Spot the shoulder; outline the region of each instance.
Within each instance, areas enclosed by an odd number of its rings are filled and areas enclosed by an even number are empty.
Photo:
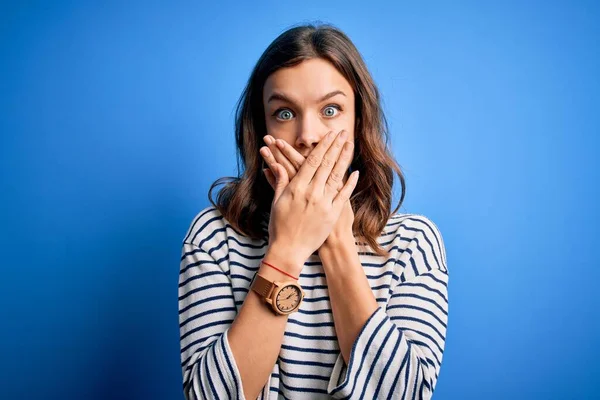
[[[194,216],[183,240],[184,243],[192,244],[196,246],[201,247],[207,242],[218,244],[227,239],[227,226],[229,225],[219,210],[215,207],[211,205],[203,209]]]
[[[427,216],[419,214],[393,214],[388,221],[386,226],[386,230],[390,235],[394,235],[394,241],[398,246],[402,250],[409,256],[414,257],[418,256],[428,262],[427,269],[436,268],[447,273],[445,247],[443,238],[440,230],[437,224]]]

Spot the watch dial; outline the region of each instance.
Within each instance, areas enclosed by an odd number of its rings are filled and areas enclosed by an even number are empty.
[[[300,291],[297,286],[290,285],[281,289],[277,296],[276,301],[278,309],[283,312],[291,311],[297,306],[300,301]]]

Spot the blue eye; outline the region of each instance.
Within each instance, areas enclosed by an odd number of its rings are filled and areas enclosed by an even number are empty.
[[[324,110],[324,115],[327,117],[333,117],[337,115],[337,112],[341,111],[341,109],[339,106],[335,105],[328,105],[330,106],[326,106]]]
[[[279,109],[273,114],[278,118],[284,120],[288,120],[292,118],[293,118],[293,116],[292,112],[288,109]]]

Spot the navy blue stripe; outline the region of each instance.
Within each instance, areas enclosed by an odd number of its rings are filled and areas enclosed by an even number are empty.
[[[329,322],[311,323],[303,322],[290,318],[289,317],[288,322],[289,323],[290,323],[302,326],[309,327],[325,327],[327,326],[332,327],[334,326],[334,322]]]
[[[296,392],[311,393],[316,393],[327,394],[327,391],[323,389],[318,388],[302,387],[296,387],[287,385],[281,378],[280,380],[280,384],[287,390]]]
[[[440,337],[443,341],[445,341],[445,337],[434,325],[427,321],[423,320],[419,318],[408,316],[395,316],[394,319],[397,320],[405,320],[417,322],[428,326],[436,332]]]
[[[433,271],[431,272],[429,272],[421,274],[422,277],[426,276],[431,278],[435,281],[447,288],[447,282],[444,281],[436,277],[433,273]],[[445,271],[439,271],[447,277],[447,272]]]
[[[303,301],[306,302],[312,302],[325,301],[329,301],[330,299],[330,297],[328,296],[323,296],[319,297],[311,298],[305,297]]]
[[[220,307],[222,308],[210,309],[201,313],[193,315],[193,316],[180,323],[179,327],[181,328],[187,324],[188,323],[198,318],[214,313],[233,311],[237,311],[237,308],[233,307]]]
[[[178,297],[178,300],[181,301],[195,293],[201,292],[207,290],[214,288],[221,287],[231,287],[231,283],[216,283],[214,284],[206,285],[190,290],[189,290],[184,294]]]
[[[206,357],[204,357],[199,359],[199,364],[197,369],[197,373],[199,378],[200,383],[200,387],[204,398],[208,400],[208,397],[204,389],[205,385],[203,381],[203,377],[201,371],[203,361],[206,365],[207,361]]]
[[[410,264],[412,268],[414,276],[418,276],[420,272],[419,271],[416,265],[416,263],[411,251],[411,256],[409,259]],[[431,268],[427,265],[428,270],[431,270]]]
[[[217,271],[213,271],[202,273],[203,274],[194,275],[182,282],[178,284],[180,288],[185,286],[191,282],[195,280],[215,275],[221,275],[227,278],[227,276],[223,271],[219,270]]]
[[[215,221],[219,221],[222,223],[223,219],[222,215],[217,215],[217,216],[210,218],[198,229],[196,231],[192,238],[189,241],[193,243],[196,239],[199,234],[204,231],[206,227],[210,224]],[[217,231],[225,231],[225,227],[222,228],[213,230],[213,234]],[[198,247],[202,247],[200,244]]]
[[[337,341],[337,336],[314,335],[305,335],[292,332],[287,332],[287,330],[284,334],[284,335],[290,337],[295,337],[307,340],[333,340]]]
[[[390,400],[394,397],[392,397],[395,392],[395,388],[398,382],[400,375],[401,372],[405,364],[409,359],[411,351],[411,346],[410,342],[407,341],[408,346],[407,349],[397,373],[394,374],[395,376],[392,386],[389,391],[387,398],[387,400]]]
[[[361,354],[361,358],[358,369],[355,375],[354,374],[354,379],[352,385],[352,389],[349,397],[352,398],[353,393],[357,386],[359,377],[361,376],[362,367],[366,364],[366,360],[368,352],[369,351],[365,351]],[[372,343],[383,325],[387,322],[389,322],[389,318],[386,316],[379,324],[370,337],[364,349],[371,349]],[[364,382],[366,387],[368,384],[368,380]],[[350,371],[348,373],[349,378],[351,376]],[[352,360],[350,360],[350,364],[353,364]]]
[[[399,278],[391,271],[387,271],[379,275],[367,275],[365,276],[369,279],[374,279],[376,280],[388,275],[392,275],[392,277],[397,277],[394,279],[398,280]]]
[[[437,365],[440,365],[441,363],[437,356],[435,352],[434,353],[428,344],[424,342],[419,340],[411,339],[410,342],[416,345],[421,346],[431,351],[431,352],[437,363]],[[439,345],[438,347],[436,342],[436,345],[439,349]],[[420,333],[421,332],[415,331],[416,332]]]
[[[416,368],[416,372],[414,382],[412,393],[412,400],[415,400],[415,398],[417,390],[417,383],[419,379],[419,376],[422,375],[422,371],[420,367],[420,363],[418,363]],[[418,357],[417,360],[419,361]]]
[[[237,381],[235,372],[226,350],[225,343],[225,338],[226,332],[224,332],[221,341],[222,350],[226,360],[227,365],[235,384],[236,391],[236,395],[240,396],[240,392],[239,387]]]
[[[447,316],[449,316],[448,315],[447,311],[438,304],[438,303],[431,299],[412,293],[394,293],[390,299],[390,300],[395,299],[402,297],[411,297],[426,301],[436,306],[441,312]]]
[[[249,282],[253,281],[252,280],[252,278],[244,275],[236,274],[231,274],[231,278],[234,279],[240,279],[245,280]]]
[[[423,219],[418,219],[409,218],[412,220],[418,221],[422,223],[428,227],[431,231],[431,233],[435,239],[437,245],[437,249],[440,255],[440,258],[443,258],[443,253],[440,239],[435,231],[439,232],[439,229],[435,229]],[[441,264],[435,254],[434,247],[423,230],[421,230],[425,239],[430,245],[432,249],[432,252],[436,261],[438,265],[442,266],[446,269],[445,265]]]
[[[329,287],[326,285],[302,285],[302,288],[305,290],[315,290],[322,289],[326,289]]]
[[[217,234],[222,232],[226,234],[226,228],[224,227],[222,228],[216,229],[212,231],[209,235],[202,240],[201,240],[197,246],[198,247],[202,249],[204,248],[206,242],[208,242],[212,240]],[[214,251],[215,251],[227,243],[226,240],[221,240],[218,245],[215,246],[211,248],[206,252],[210,254]]]
[[[236,238],[234,236],[228,235],[228,239],[229,239],[236,242],[238,246],[253,249],[262,249],[268,247],[268,242],[264,241],[263,244],[257,245],[252,244],[248,243],[243,243],[241,242]],[[226,223],[225,226],[228,228],[233,228],[231,225]]]
[[[192,344],[196,344],[204,342],[207,342],[209,343],[202,346],[195,350],[193,354],[192,354],[185,360],[181,363],[182,369],[185,365],[186,367],[186,371],[190,370],[193,366],[193,364],[188,365],[189,361],[193,358],[194,354],[198,354],[203,352],[203,351],[211,346],[216,341],[212,341],[208,342],[208,338],[209,339],[217,337],[221,335],[221,333],[217,333],[204,338],[199,339],[193,342],[195,343]],[[183,355],[183,352],[181,352],[181,355]]]
[[[304,379],[314,379],[321,380],[327,382],[329,381],[330,377],[310,374],[304,374],[290,373],[286,371],[282,368],[280,367],[279,369],[281,373],[291,378]]]
[[[339,387],[333,390],[331,394],[332,396],[346,387],[350,379],[352,369],[355,364],[354,359],[356,356],[356,348],[359,341],[366,329],[370,324],[374,317],[378,313],[379,308],[372,313],[372,314],[366,321],[354,342],[351,350],[351,354],[347,374],[347,380]],[[387,318],[383,319],[377,328],[377,330],[380,328]],[[370,339],[366,348],[370,348],[367,346],[372,342],[373,334]],[[364,361],[364,355],[363,353],[361,362]]]
[[[407,287],[405,286],[416,287],[422,287],[428,290],[437,294],[448,304],[448,300],[444,294],[440,291],[436,289],[430,287],[423,283],[420,283],[406,282],[401,285],[405,287]]]
[[[257,255],[247,255],[240,252],[234,248],[230,246],[229,249],[231,253],[236,253],[240,256],[246,259],[251,260],[261,260],[265,255],[265,253],[261,253]]]
[[[195,333],[203,330],[210,327],[221,325],[230,325],[234,321],[230,319],[231,320],[221,320],[213,321],[195,328],[187,332],[180,337],[180,341],[191,335]],[[186,351],[189,347],[190,348],[193,343],[191,343],[181,349],[182,353]]]
[[[214,394],[214,398],[218,398],[219,397],[215,387],[212,381],[212,375],[213,374],[209,373],[208,363],[210,359],[209,354],[208,352],[205,356],[205,364],[204,362],[205,368],[205,373],[206,379],[207,379],[212,392]],[[216,358],[215,360],[215,365],[216,363]]]
[[[384,368],[381,373],[377,387],[373,397],[375,399],[379,399],[378,395],[382,387],[383,382],[385,379],[386,374],[391,364],[392,360],[395,360],[397,350],[399,346],[402,341],[403,335],[401,331],[399,331],[399,338],[395,341],[395,345],[390,355],[388,355],[388,360]]]
[[[330,309],[310,310],[308,310],[298,309],[298,312],[302,314],[309,315],[316,315],[318,314],[325,315],[327,314],[332,315],[332,310]]]
[[[378,290],[386,288],[388,288],[389,290],[390,286],[389,284],[382,284],[382,285],[371,287],[371,290]]]
[[[207,254],[208,259],[200,260],[180,268],[180,275],[186,272],[192,267],[199,266],[203,264],[208,264],[220,266],[219,264],[223,261],[229,258],[228,254],[220,259],[214,259],[210,253],[210,251],[216,250],[226,242],[224,240],[221,244],[210,250],[208,253],[202,249],[198,249],[193,252],[191,252],[185,257],[190,257],[192,254],[199,253]],[[183,258],[182,261],[183,263]]]
[[[371,365],[365,380],[365,385],[363,385],[363,389],[360,396],[360,400],[364,398],[365,392],[367,387],[371,386],[370,380],[373,374],[374,369],[378,362],[380,356],[390,336],[394,332],[395,328],[392,326],[389,330],[377,352]],[[352,397],[352,392],[349,396]],[[354,391],[355,387],[351,390]]]
[[[179,310],[179,315],[183,314],[184,313],[188,310],[198,305],[208,302],[221,299],[230,299],[234,300],[233,296],[231,295],[217,295],[219,296],[214,296],[206,298],[190,304],[183,308]]]
[[[332,363],[327,363],[311,361],[302,360],[298,360],[288,359],[281,356],[279,356],[279,360],[280,360],[288,364],[292,364],[308,366],[315,366],[320,367],[331,368],[336,364]]]
[[[208,264],[213,265],[219,267],[219,266],[216,260],[210,256],[206,256],[210,258],[209,259],[199,260],[189,264],[184,267],[181,267],[180,271],[180,275],[184,275],[190,268],[203,265],[204,264]]]
[[[417,310],[428,314],[435,318],[444,328],[447,328],[447,325],[434,313],[430,310],[421,307],[406,304],[402,304],[398,305],[389,306],[387,310],[390,310],[398,308],[405,308]],[[390,316],[391,320],[393,321],[399,318],[398,316]]]
[[[405,372],[404,388],[403,390],[402,399],[405,399],[406,397],[406,393],[408,385],[408,381],[409,377],[411,362],[411,357],[409,357],[407,361]]]
[[[332,349],[310,348],[306,348],[282,344],[281,348],[287,350],[296,351],[306,353],[306,352],[310,353],[327,354],[338,354],[340,350]]]
[[[300,276],[302,278],[310,278],[321,277],[325,278],[326,277],[325,273],[312,273],[310,274],[306,273],[301,273]]]
[[[253,273],[257,271],[259,269],[260,265],[258,262],[254,267],[250,267],[248,266],[233,260],[230,260],[229,264],[231,265],[229,266],[237,266],[242,268]]]
[[[427,221],[424,217],[415,217],[411,216],[403,219],[401,224],[398,227],[397,232],[401,227],[408,231],[420,232],[425,240],[426,240],[432,249],[432,253],[437,264],[445,269],[446,269],[446,266],[440,262],[436,255],[435,248],[432,243],[429,239],[429,234],[422,229],[412,227],[403,224],[406,221],[411,221],[418,222],[426,226],[430,230],[430,234],[433,235],[437,245],[437,249],[440,256],[443,260],[443,253],[441,244],[441,240],[436,232],[439,232],[439,229],[434,229]]]
[[[196,217],[191,226],[187,235],[186,236],[183,241],[186,242],[188,241],[190,234],[192,234],[193,230],[193,228],[198,221],[202,219],[205,215],[212,212],[216,210],[216,208],[214,207],[208,207],[205,211]]]
[[[217,346],[213,346],[212,348],[213,352],[213,356],[215,360],[216,369],[217,371],[222,384],[226,391],[228,396],[228,400],[229,399],[233,398],[226,382],[220,367],[217,356],[216,351]]]
[[[414,329],[407,327],[403,327],[400,329],[407,330],[417,333],[420,336],[426,337],[427,338],[433,342],[434,344],[438,349],[440,353],[443,353],[443,350],[434,338],[430,335],[424,332]],[[430,346],[426,344],[422,341],[421,343],[430,350]],[[413,344],[418,342],[416,340],[412,340]],[[435,352],[431,351],[434,355],[435,357]]]

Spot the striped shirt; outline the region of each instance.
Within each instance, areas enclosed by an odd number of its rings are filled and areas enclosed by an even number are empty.
[[[289,316],[279,356],[258,399],[431,399],[440,372],[448,318],[448,274],[444,244],[437,226],[425,216],[413,214],[392,214],[377,242],[391,254],[388,258],[364,251],[372,248],[360,246],[359,257],[364,271],[379,306],[364,325],[353,345],[348,366],[342,357],[336,335],[324,268],[316,251],[306,260],[299,282],[306,294],[299,310]],[[183,375],[183,388],[186,399],[244,399],[242,381],[228,340],[227,333],[247,295],[250,283],[267,249],[268,220],[263,223],[264,240],[251,239],[235,230],[215,207],[211,206],[202,210],[193,220],[183,241],[179,280],[179,307],[181,364]]]

